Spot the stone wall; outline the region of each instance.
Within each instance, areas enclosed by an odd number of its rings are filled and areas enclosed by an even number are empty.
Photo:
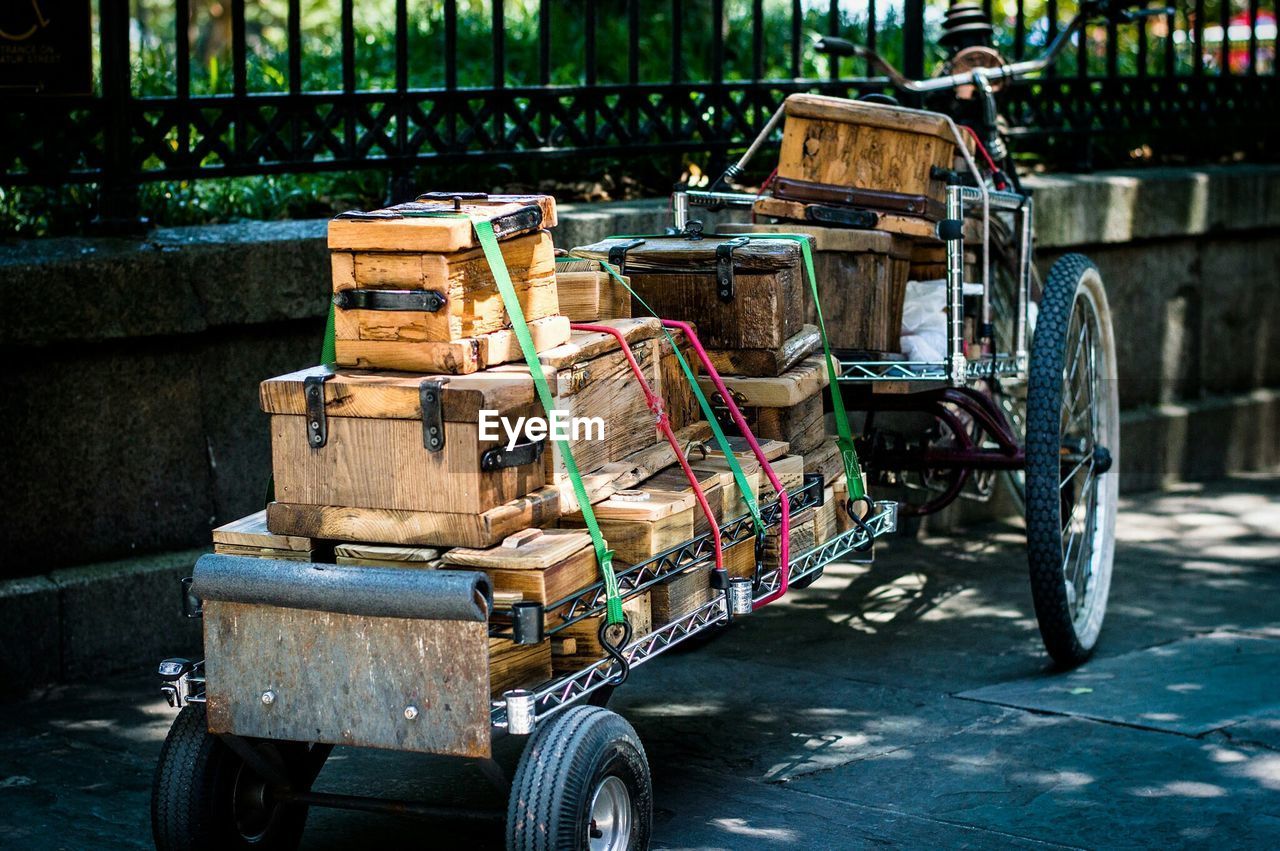
[[[10,366],[0,379],[5,415],[0,420],[0,475],[11,493],[0,529],[0,679],[0,692],[108,666],[129,666],[198,639],[198,625],[176,620],[176,583],[194,559],[188,548],[206,546],[210,528],[261,507],[270,473],[267,423],[256,402],[259,380],[311,364],[318,356],[329,284],[323,220],[157,230],[144,240],[57,239],[0,246],[0,285],[7,309],[0,313],[0,345]],[[1280,345],[1271,329],[1280,324],[1280,168],[1243,166],[1034,178],[1041,265],[1070,250],[1094,256],[1105,277],[1119,334],[1124,427],[1123,482],[1131,490],[1280,464]],[[615,233],[654,232],[667,223],[665,201],[563,206],[557,244],[582,244]]]

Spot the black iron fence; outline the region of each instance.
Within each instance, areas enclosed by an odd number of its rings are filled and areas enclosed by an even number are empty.
[[[409,5],[408,0],[369,0],[387,11],[378,33],[358,33],[355,0],[278,0],[271,2],[172,0],[168,31],[140,18],[141,1],[99,0],[94,92],[60,97],[10,90],[0,109],[3,185],[98,184],[104,216],[131,216],[138,185],[145,181],[377,168],[403,180],[424,164],[598,156],[618,158],[662,151],[705,155],[712,167],[756,132],[788,92],[815,91],[848,96],[885,89],[885,82],[846,59],[839,68],[812,54],[812,39],[823,32],[854,38],[890,56],[910,76],[923,76],[940,54],[932,44],[945,5],[916,0],[821,0],[497,0]],[[1065,157],[1084,165],[1101,145],[1111,156],[1145,145],[1152,151],[1212,158],[1274,140],[1277,118],[1274,9],[1254,0],[1182,0],[1172,14],[1091,28],[1045,79],[1015,87],[1005,95],[1015,150]],[[1073,0],[987,0],[1005,56],[1020,58],[1034,55],[1077,10]],[[306,71],[308,26],[331,5],[336,40],[319,71]],[[220,64],[196,53],[191,36],[212,8],[228,37]],[[281,35],[272,43],[260,21],[274,8]],[[477,16],[488,36],[476,46]],[[380,63],[381,77],[366,71],[370,61]]]

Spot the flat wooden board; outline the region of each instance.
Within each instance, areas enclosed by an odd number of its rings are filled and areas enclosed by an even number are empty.
[[[583,474],[584,486],[590,502],[594,504],[609,497],[618,491],[632,488],[655,473],[677,462],[676,457],[667,440],[659,440],[619,461],[609,463],[594,472]],[[691,424],[676,432],[677,446],[700,445],[711,436],[710,425],[702,421]],[[557,483],[562,495],[562,514],[578,512],[578,503],[570,481]]]
[[[332,250],[375,251],[453,252],[478,246],[471,218],[443,218],[405,216],[398,218],[372,219],[332,219],[328,231],[328,247]],[[412,202],[387,209],[416,212],[433,209],[443,212],[459,212],[480,218],[489,219],[512,213],[530,205],[537,206],[542,210],[541,228],[553,228],[557,225],[555,199],[546,195],[491,195],[488,199],[467,201],[457,208],[450,202],[429,203]]]
[[[565,561],[593,544],[588,533],[558,529],[527,529],[509,536],[497,546],[481,550],[466,548],[454,548],[446,554],[445,561],[450,564],[474,567],[495,567],[514,570],[544,570]]]
[[[443,552],[436,548],[348,543],[334,546],[335,558],[410,564],[420,564],[438,561]]]
[[[829,384],[825,356],[811,356],[780,375],[772,377],[734,376],[722,376],[723,383],[739,406],[766,407],[787,407],[796,405],[818,394]],[[709,378],[700,378],[699,383],[705,394],[717,393],[716,389]]]
[[[692,612],[711,601],[717,592],[712,588],[710,580],[711,571],[703,568],[685,572],[655,585],[650,588],[652,620],[655,625],[660,626],[668,624]]]
[[[280,533],[343,541],[377,541],[407,545],[485,547],[498,543],[506,536],[532,526],[544,526],[554,523],[559,516],[560,494],[555,487],[544,487],[526,496],[479,514],[372,509],[273,502],[268,507],[268,526]]]
[[[618,342],[612,335],[599,332],[571,331],[568,340],[563,344],[551,349],[539,352],[539,361],[547,366],[559,369],[570,367],[620,349]],[[640,341],[652,338],[661,332],[661,324],[657,318],[646,317],[609,320],[593,323],[617,329],[632,346]]]
[[[518,645],[509,639],[489,637],[489,650],[490,690],[492,698],[499,699],[506,690],[523,687],[528,688],[539,685],[552,678],[552,647],[549,639],[534,645]]]
[[[645,238],[644,242],[626,251],[625,269],[640,271],[714,271],[716,263],[716,247],[732,238],[709,235],[698,239],[692,239],[682,236]],[[784,269],[796,268],[800,262],[800,248],[796,243],[787,241],[760,241],[733,248],[734,272],[774,272]],[[572,255],[599,260],[607,260],[610,248],[631,240],[616,237],[573,249]]]
[[[787,454],[790,448],[787,442],[775,440],[759,440],[758,445],[766,460],[771,462]],[[750,446],[744,438],[736,436],[728,436],[728,444],[741,465],[746,459],[757,460]],[[718,444],[710,443],[707,447],[708,455],[712,458],[723,458],[723,454],[720,450]]]
[[[212,530],[213,544],[251,549],[266,549],[305,552],[313,551],[313,541],[307,537],[292,535],[277,535],[270,532],[267,526],[267,513],[264,509]]]

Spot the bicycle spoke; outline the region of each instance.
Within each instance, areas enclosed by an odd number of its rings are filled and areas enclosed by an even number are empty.
[[[1082,468],[1089,467],[1091,470],[1094,458],[1091,452],[1084,457],[1060,483],[1060,491],[1067,486]]]

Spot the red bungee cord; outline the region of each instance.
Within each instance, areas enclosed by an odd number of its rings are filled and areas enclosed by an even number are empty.
[[[790,522],[789,497],[745,420],[732,395],[723,382],[690,323],[672,320],[663,320],[663,326],[681,330],[689,340],[737,427],[765,472],[778,497],[781,515],[779,546],[780,563],[779,567],[780,583],[777,590],[753,603],[753,611],[778,599],[787,593],[789,585],[789,544]]]
[[[657,430],[661,431],[672,448],[701,508],[709,523],[713,542],[715,571],[724,571],[722,545],[719,524],[685,455],[684,449],[679,445],[664,408],[663,401],[652,389],[645,377],[623,333],[611,326],[574,323],[570,325],[571,330],[605,334],[614,338],[618,343],[632,371],[643,390],[648,407],[655,414]]]

